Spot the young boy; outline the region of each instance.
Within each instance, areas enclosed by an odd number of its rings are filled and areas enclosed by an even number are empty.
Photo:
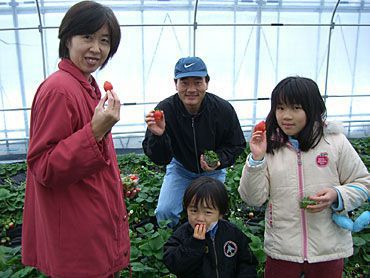
[[[256,266],[257,262],[248,245],[249,239],[236,226],[221,218],[227,212],[228,206],[228,197],[224,184],[218,180],[204,176],[193,181],[185,191],[183,202],[187,211],[188,221],[177,229],[164,246],[164,262],[168,269],[179,277],[249,277],[257,277],[256,272]]]

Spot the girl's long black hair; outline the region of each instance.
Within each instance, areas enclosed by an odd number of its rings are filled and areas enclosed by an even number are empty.
[[[306,114],[307,119],[305,127],[301,130],[296,139],[299,141],[300,149],[303,151],[307,151],[317,145],[322,137],[326,116],[326,107],[317,85],[312,79],[296,76],[294,77],[288,77],[279,82],[272,92],[271,97],[271,109],[266,119],[266,123],[267,149],[267,153],[273,154],[274,151],[285,145],[288,140],[288,136],[284,133],[277,123],[276,114],[277,105],[284,104],[289,106],[296,105],[301,105]]]

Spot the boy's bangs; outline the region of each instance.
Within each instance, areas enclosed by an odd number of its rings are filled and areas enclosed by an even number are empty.
[[[217,207],[214,203],[214,202],[210,196],[207,196],[202,194],[199,194],[195,195],[191,203],[193,206],[197,208],[201,205],[203,206],[205,203],[206,207],[213,208],[217,209]]]

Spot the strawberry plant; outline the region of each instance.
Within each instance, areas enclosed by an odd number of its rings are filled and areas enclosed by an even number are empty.
[[[205,150],[204,153],[204,159],[208,165],[209,167],[213,168],[217,165],[219,161],[219,157],[218,157],[217,153],[211,150]]]
[[[163,246],[172,233],[172,229],[168,228],[164,225],[156,229],[152,223],[148,223],[143,226],[138,227],[130,230],[131,248],[131,255],[130,260],[131,270],[135,275],[135,277],[164,277],[164,275],[169,274],[169,272],[163,263]],[[121,273],[121,277],[128,277],[129,270],[126,270]]]
[[[138,187],[139,182],[139,178],[138,176],[134,174],[130,174],[126,176],[125,176],[121,174],[121,178],[124,189],[124,196],[130,198],[136,196],[137,192],[139,192],[141,191],[140,187]]]
[[[21,163],[17,166],[9,164],[0,165],[0,176],[2,183],[0,186],[0,245],[11,246],[15,245],[15,241],[20,242],[21,231],[18,226],[22,223],[22,218],[25,187],[25,175],[21,175],[25,170],[25,163]],[[18,180],[20,176],[22,176],[23,181]],[[13,235],[13,240],[10,236]]]
[[[169,278],[174,276],[169,273],[162,261],[162,249],[164,244],[173,231],[164,224],[157,227],[154,212],[165,171],[164,167],[155,165],[145,155],[137,154],[126,154],[117,156],[124,186],[130,189],[141,188],[135,198],[125,198],[129,217],[131,247],[131,271],[132,277],[148,278],[153,277]],[[44,278],[45,276],[33,268],[25,267],[21,264],[21,257],[19,241],[15,241],[13,235],[16,230],[21,227],[24,195],[26,163],[0,164],[0,239],[4,241],[0,245],[0,277],[33,277]],[[239,185],[241,173],[249,150],[247,146],[244,153],[237,159],[235,164],[227,169],[227,174],[225,183],[229,197],[229,212],[225,217],[239,227],[251,240],[250,247],[258,260],[258,276],[263,277],[265,257],[263,249],[264,219],[264,207],[250,207],[242,201],[237,190]],[[370,250],[370,226],[363,230],[353,234],[354,255],[349,258],[345,259],[345,264],[343,278],[364,277],[369,277]],[[368,168],[370,168],[370,138],[350,140],[351,142]],[[369,202],[354,211],[354,219],[365,210],[370,210]],[[129,277],[130,270],[123,270],[120,277]],[[185,219],[185,213],[183,213],[181,222]]]
[[[145,155],[128,154],[127,155],[119,156],[118,161],[121,172],[123,176],[131,174],[137,175],[140,179],[140,191],[135,198],[131,199],[127,198],[125,200],[130,216],[129,220],[130,226],[138,224],[143,221],[148,221],[149,218],[154,217],[154,211],[156,207],[160,189],[164,175],[164,167],[158,166],[149,160]]]
[[[350,257],[345,259],[345,266],[344,270],[346,277],[370,277],[370,227],[368,226],[361,231],[352,234],[353,240],[354,254]],[[356,219],[362,212],[366,211],[370,211],[370,204],[367,202],[359,208],[354,211],[351,218]]]
[[[308,198],[310,197],[305,196],[307,197],[304,197],[300,200],[299,205],[300,208],[302,209],[306,209],[308,205],[315,205],[318,203],[315,201]]]

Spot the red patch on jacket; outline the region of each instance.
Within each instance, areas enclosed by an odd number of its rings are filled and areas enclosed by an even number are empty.
[[[324,153],[320,153],[316,158],[316,164],[320,167],[324,167],[328,165],[329,160],[328,153],[326,152],[322,152]]]

